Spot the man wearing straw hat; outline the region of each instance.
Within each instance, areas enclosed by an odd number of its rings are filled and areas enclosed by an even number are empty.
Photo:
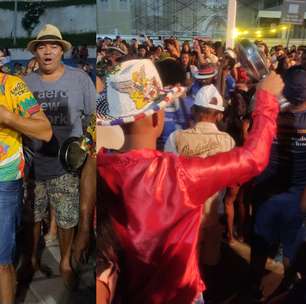
[[[55,210],[56,218],[59,234],[59,240],[61,256],[60,269],[64,282],[68,285],[73,282],[74,277],[71,266],[71,252],[74,235],[74,230],[79,221],[79,176],[66,173],[57,156],[59,146],[68,138],[74,136],[80,137],[83,133],[84,122],[95,110],[95,86],[85,72],[65,65],[61,62],[63,54],[71,48],[71,44],[63,39],[58,28],[47,23],[38,34],[36,39],[29,42],[27,48],[36,58],[39,65],[39,71],[26,76],[25,80],[47,115],[52,125],[54,134],[53,139],[49,145],[43,145],[37,148],[38,151],[33,159],[31,177],[34,181],[34,247],[30,258],[34,270],[38,269],[37,254],[37,248],[41,230],[41,222],[47,210],[49,203]]]
[[[275,121],[279,107],[275,96],[280,94],[283,86],[281,78],[275,74],[271,74],[262,82],[257,94],[253,128],[244,146],[205,159],[196,157],[188,158],[168,153],[163,153],[156,150],[156,140],[161,134],[164,123],[163,109],[182,93],[182,89],[177,87],[170,89],[162,88],[160,78],[151,60],[132,60],[122,63],[120,69],[107,79],[108,114],[97,120],[98,125],[109,126],[121,125],[126,139],[120,153],[105,154],[101,151],[98,156],[98,168],[102,181],[102,196],[104,205],[98,208],[107,208],[124,254],[124,265],[118,274],[123,276],[122,297],[126,303],[173,303],[180,304],[203,303],[201,293],[205,288],[199,273],[196,248],[203,203],[208,197],[226,186],[244,182],[261,172],[267,164],[270,148],[276,129]],[[106,253],[111,252],[112,248],[106,248]]]

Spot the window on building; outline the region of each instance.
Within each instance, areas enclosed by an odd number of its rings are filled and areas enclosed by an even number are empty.
[[[223,7],[227,5],[227,1],[223,0],[208,0],[207,2],[207,6],[210,8],[219,8]]]
[[[108,9],[109,7],[109,0],[100,0],[101,2],[102,8],[104,9]]]
[[[162,0],[154,0],[156,1],[152,1],[149,5],[148,3],[147,10],[147,15],[150,16],[163,16],[163,4]]]
[[[129,5],[128,4],[128,0],[120,0],[119,3],[119,7],[120,9],[124,9],[124,10],[128,9]]]
[[[281,0],[264,0],[263,3],[264,1],[263,5],[264,3],[264,8],[268,8],[275,7],[281,5],[283,1]]]

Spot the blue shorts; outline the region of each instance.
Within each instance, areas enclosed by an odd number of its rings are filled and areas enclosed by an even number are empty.
[[[15,252],[16,242],[16,231],[17,227],[20,223],[21,215],[21,206],[23,190],[22,184],[22,180],[15,180],[17,181],[0,182],[0,265],[6,265],[13,264]]]
[[[306,242],[306,220],[304,215],[304,222],[303,224],[300,228],[298,232],[294,246],[294,254],[298,252],[299,248],[300,247],[302,243]]]
[[[287,192],[276,195],[261,204],[260,205],[256,214],[255,223],[255,232],[257,235],[263,237],[270,245],[281,242],[283,246],[283,253],[285,257],[292,258],[295,250],[295,244],[298,233],[302,225],[303,219],[302,212],[300,211],[301,191],[297,192]]]

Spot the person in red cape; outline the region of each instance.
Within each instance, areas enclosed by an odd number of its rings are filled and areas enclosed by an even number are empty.
[[[120,124],[126,139],[119,153],[111,153],[99,152],[97,160],[98,171],[102,181],[100,208],[107,208],[110,216],[112,225],[124,254],[123,261],[119,262],[119,278],[123,283],[120,290],[123,303],[145,303],[149,304],[166,303],[184,304],[203,303],[202,292],[206,289],[199,272],[196,246],[204,201],[216,192],[230,185],[243,183],[260,173],[267,165],[272,141],[276,130],[275,120],[278,114],[279,108],[277,97],[282,91],[283,83],[278,75],[272,73],[259,84],[256,96],[256,104],[253,114],[254,124],[249,136],[244,145],[225,153],[221,153],[204,159],[197,157],[184,157],[156,150],[156,140],[162,132],[164,121],[163,108],[177,97],[183,90],[179,87],[163,90],[159,76],[152,62],[148,60],[131,60],[121,64],[120,68],[107,79],[108,116],[97,120],[97,125],[108,126],[111,133],[111,125]]]

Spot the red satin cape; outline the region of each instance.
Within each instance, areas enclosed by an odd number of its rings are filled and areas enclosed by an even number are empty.
[[[199,273],[196,247],[203,204],[205,200],[217,191],[231,185],[243,183],[257,175],[264,169],[268,162],[272,140],[275,135],[276,125],[275,121],[279,108],[276,98],[261,89],[256,96],[256,104],[253,114],[254,123],[252,129],[244,146],[204,159],[195,157],[191,158],[181,157],[168,153],[164,153],[152,150],[141,150],[120,154],[112,154],[98,153],[98,168],[100,175],[116,198],[111,203],[111,210],[112,223],[125,252],[125,270],[127,275],[124,279],[125,291],[123,302],[135,304],[139,303],[156,304],[165,303],[186,304],[191,303],[205,288]],[[105,195],[102,200],[109,198]]]

